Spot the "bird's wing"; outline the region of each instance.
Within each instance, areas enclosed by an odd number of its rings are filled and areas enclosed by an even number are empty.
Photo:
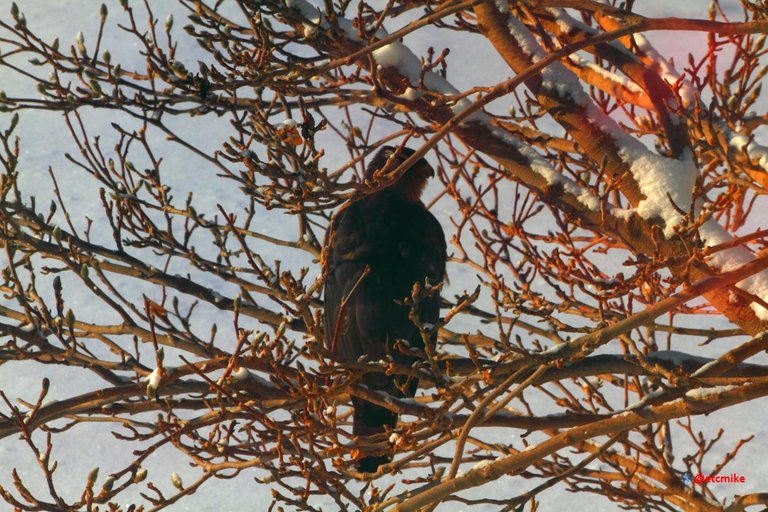
[[[337,215],[328,232],[325,262],[327,270],[325,286],[325,307],[326,345],[340,360],[354,361],[364,354],[373,360],[383,357],[385,332],[381,324],[383,319],[387,317],[387,306],[375,291],[381,287],[378,255],[384,251],[387,237],[373,216],[373,209],[364,199],[347,207]]]

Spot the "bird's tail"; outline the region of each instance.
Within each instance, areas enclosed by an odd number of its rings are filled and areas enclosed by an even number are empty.
[[[354,412],[353,425],[353,434],[358,437],[358,441],[361,446],[361,455],[357,463],[358,470],[362,472],[375,472],[380,465],[391,462],[392,456],[388,449],[388,444],[384,436],[388,427],[391,429],[395,427],[397,422],[397,414],[387,409],[353,397]],[[378,446],[365,446],[374,444]]]

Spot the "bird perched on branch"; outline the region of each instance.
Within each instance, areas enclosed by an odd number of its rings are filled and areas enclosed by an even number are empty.
[[[326,346],[338,362],[355,362],[365,355],[368,361],[377,361],[389,356],[399,365],[410,366],[418,358],[394,346],[419,349],[424,347],[423,331],[434,345],[439,317],[439,287],[431,288],[444,280],[446,263],[446,241],[441,225],[419,200],[428,179],[435,175],[432,167],[422,157],[389,186],[344,206],[332,222],[326,235],[324,262],[326,271],[324,324]],[[354,396],[353,434],[361,441],[379,445],[385,444],[385,436],[376,436],[396,427],[397,413]],[[362,381],[371,391],[382,391],[396,397],[414,396],[418,381],[412,377],[371,372],[363,374]],[[368,178],[393,171],[415,152],[411,149],[386,147],[378,151],[365,172]],[[391,461],[391,449],[361,448],[358,469],[363,472],[375,472],[379,465]],[[420,300],[406,304],[417,282],[421,288]]]

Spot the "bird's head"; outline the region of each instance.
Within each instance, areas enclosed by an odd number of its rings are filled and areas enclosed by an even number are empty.
[[[407,198],[412,201],[419,200],[429,178],[435,176],[435,171],[425,159],[421,158],[404,172],[392,186],[392,189],[399,191]],[[383,146],[376,154],[369,164],[366,170],[366,178],[372,178],[377,171],[383,169],[383,176],[395,170],[412,155],[416,152],[406,147],[397,148],[390,146]]]

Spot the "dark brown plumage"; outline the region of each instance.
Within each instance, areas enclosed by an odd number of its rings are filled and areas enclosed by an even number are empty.
[[[393,348],[395,340],[405,340],[412,347],[424,347],[420,331],[409,318],[410,307],[396,303],[410,296],[414,282],[439,284],[445,278],[446,246],[444,234],[439,223],[419,199],[427,181],[435,172],[424,159],[420,159],[392,185],[344,206],[333,221],[326,237],[325,262],[327,273],[325,285],[325,343],[338,362],[354,362],[364,355],[372,362],[389,355],[400,364],[410,365],[417,359]],[[389,410],[354,397],[353,435],[370,438],[396,426],[398,416]],[[415,380],[378,373],[366,373],[361,381],[372,390],[382,391],[397,397],[413,396],[418,385]],[[393,147],[384,147],[374,157],[367,169],[367,176],[386,166],[388,170],[393,170],[415,152],[405,147],[398,152]],[[392,459],[390,452],[365,450],[357,463],[360,471],[371,472]],[[438,325],[440,295],[436,292],[418,305],[421,323]]]

